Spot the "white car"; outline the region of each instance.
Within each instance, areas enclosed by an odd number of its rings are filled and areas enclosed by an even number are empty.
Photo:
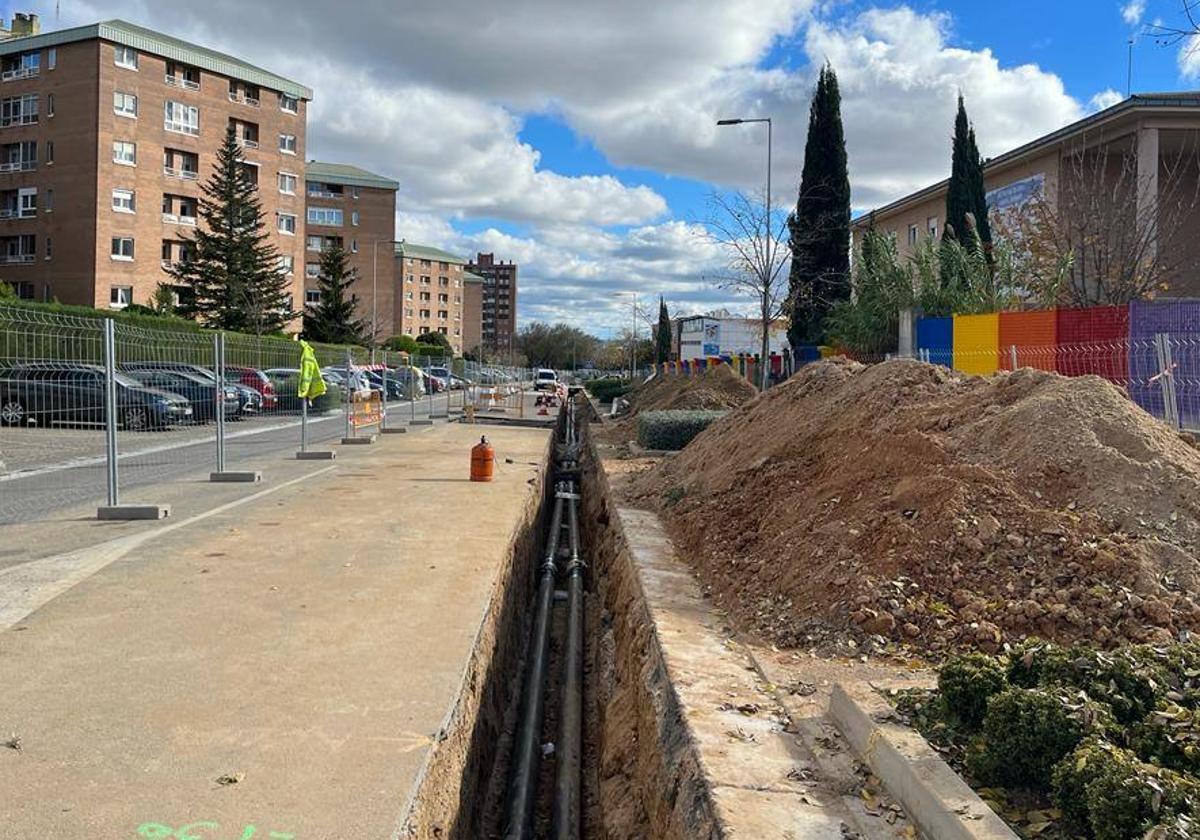
[[[551,369],[538,369],[535,374],[535,380],[534,382],[535,390],[546,390],[553,391],[557,389],[558,385],[557,373]]]

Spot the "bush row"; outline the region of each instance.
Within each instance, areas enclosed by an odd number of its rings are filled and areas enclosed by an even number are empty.
[[[626,378],[608,377],[585,382],[585,388],[594,398],[601,402],[611,402],[614,398],[626,395],[632,388],[632,381]]]
[[[713,422],[729,412],[724,411],[668,410],[666,411],[647,411],[638,415],[637,438],[639,445],[647,449],[656,450],[680,450]]]
[[[1029,790],[1049,797],[1062,812],[1072,831],[1096,840],[1126,840],[1132,838],[1200,837],[1200,670],[1200,644],[1177,644],[1163,647],[1137,646],[1108,652],[1031,641],[999,659],[976,653],[950,660],[940,669],[938,694],[922,726],[943,736],[947,731],[964,751],[966,767],[982,784]]]

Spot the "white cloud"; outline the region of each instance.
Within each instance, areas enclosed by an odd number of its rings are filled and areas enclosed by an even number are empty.
[[[1109,88],[1096,94],[1089,100],[1088,109],[1091,112],[1097,112],[1108,108],[1120,103],[1125,99],[1124,95],[1112,88]]]
[[[1144,15],[1146,7],[1146,0],[1130,0],[1121,7],[1121,14],[1124,21],[1131,26],[1135,26],[1140,23]]]
[[[1200,35],[1193,35],[1183,41],[1180,46],[1177,58],[1179,70],[1182,76],[1189,80],[1200,79]]]

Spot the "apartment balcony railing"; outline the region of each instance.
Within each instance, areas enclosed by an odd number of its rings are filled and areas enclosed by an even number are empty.
[[[327,198],[331,199],[340,197],[340,194],[329,191],[313,189],[309,189],[307,192],[307,197],[323,198]]]
[[[198,180],[198,172],[193,170],[181,169],[168,166],[164,166],[163,171],[165,176],[179,178],[185,180]]]
[[[195,136],[199,136],[199,130],[198,126],[168,120],[164,122],[164,129],[168,131]]]
[[[162,219],[164,223],[186,226],[196,226],[197,222],[197,217],[193,216],[184,215],[168,212],[162,212]]]
[[[229,100],[233,102],[245,104],[252,107],[260,107],[260,99],[248,96],[243,93],[230,91],[229,96]]]
[[[0,72],[0,81],[7,82],[38,77],[40,70],[38,67],[27,67]]]
[[[35,261],[35,254],[0,254],[0,264],[29,264]]]
[[[37,162],[32,160],[18,161],[0,163],[0,173],[7,173],[25,171],[31,171],[35,170],[37,166]]]
[[[39,122],[39,113],[32,113],[30,114],[24,114],[13,116],[0,120],[0,128],[28,125],[33,125]]]
[[[175,264],[172,260],[168,259],[161,259],[160,264],[163,270],[169,272],[172,270]]]
[[[258,140],[245,137],[240,137],[238,140],[239,145],[245,148],[254,149],[259,149],[259,144]]]
[[[166,75],[164,79],[166,84],[171,86],[178,87],[188,90],[199,90],[200,86],[199,82],[194,81],[183,78],[170,75]]]

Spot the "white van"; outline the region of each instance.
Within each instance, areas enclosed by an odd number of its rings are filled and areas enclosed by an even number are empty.
[[[555,371],[551,369],[537,369],[535,376],[535,390],[548,390],[553,391],[557,389],[558,385],[557,375]]]

